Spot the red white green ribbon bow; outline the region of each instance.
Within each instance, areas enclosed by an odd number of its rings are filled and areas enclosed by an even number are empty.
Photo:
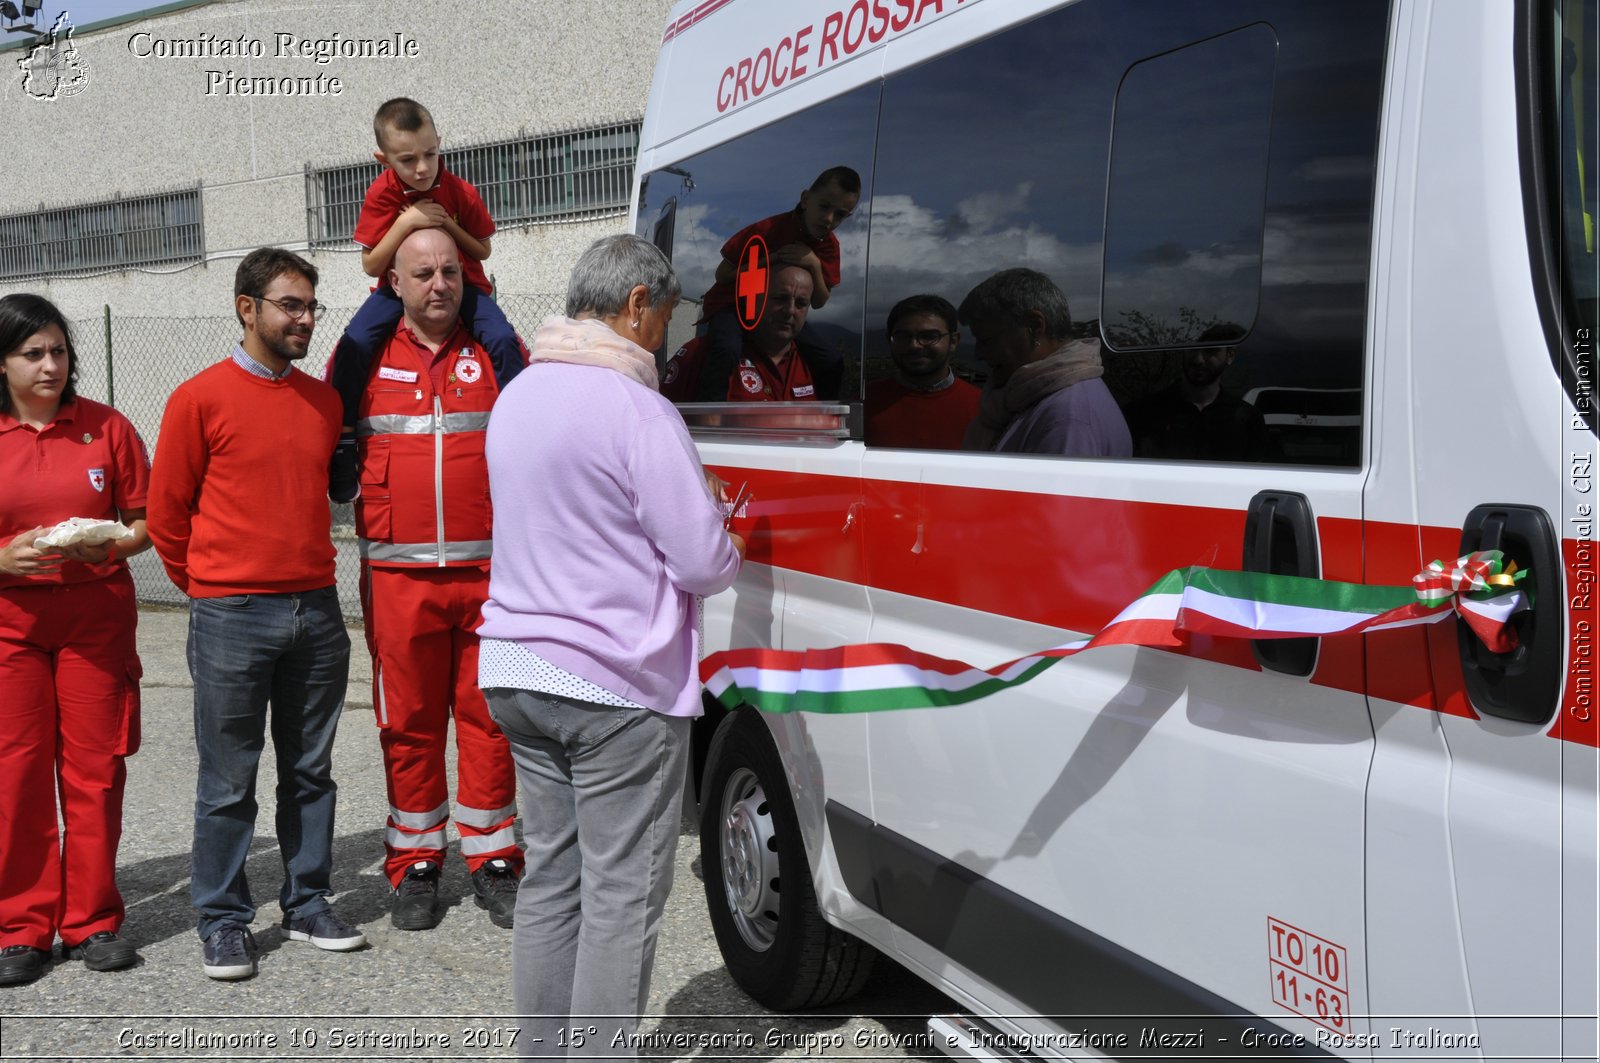
[[[708,691],[731,708],[746,703],[768,712],[850,713],[964,704],[1030,680],[1064,658],[1101,645],[1179,647],[1184,633],[1260,639],[1342,636],[1433,623],[1457,614],[1493,652],[1508,652],[1517,646],[1510,619],[1529,606],[1525,593],[1514,586],[1526,573],[1504,566],[1500,551],[1483,551],[1461,557],[1448,567],[1437,561],[1413,579],[1414,588],[1357,584],[1280,575],[1192,567],[1168,572],[1095,635],[984,669],[892,644],[866,644],[811,650],[736,649],[710,654],[701,664],[701,678]]]

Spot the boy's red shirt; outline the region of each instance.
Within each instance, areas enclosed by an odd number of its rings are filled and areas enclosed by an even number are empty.
[[[721,248],[723,259],[735,260],[751,235],[762,235],[770,254],[785,246],[797,243],[805,245],[816,254],[830,292],[840,284],[840,243],[832,231],[817,241],[810,238],[803,229],[794,209],[753,223],[733,235]],[[700,320],[709,320],[718,313],[733,308],[735,301],[734,282],[714,284],[703,296]]]
[[[353,236],[357,244],[369,250],[380,243],[400,214],[421,199],[429,199],[441,205],[463,230],[479,240],[488,239],[495,232],[495,225],[476,188],[468,182],[449,172],[441,160],[437,181],[427,192],[417,192],[406,185],[389,169],[385,168],[367,190]],[[491,286],[481,262],[462,252],[461,256],[463,279],[486,294],[492,294]],[[388,285],[387,272],[379,278],[379,286]]]

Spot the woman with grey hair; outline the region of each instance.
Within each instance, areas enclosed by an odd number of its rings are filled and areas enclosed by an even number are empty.
[[[1129,457],[1132,453],[1131,437],[1123,416],[1105,382],[1098,338],[1071,339],[1072,321],[1065,294],[1044,274],[1025,268],[1012,268],[993,275],[971,290],[959,307],[960,321],[971,330],[977,356],[990,367],[990,378],[980,400],[978,416],[969,423],[964,441],[964,449],[1077,457]]]
[[[480,680],[492,715],[510,742],[522,787],[526,864],[514,921],[513,966],[516,1010],[524,1019],[523,1049],[533,1056],[563,1055],[572,1040],[562,1028],[599,1027],[587,1046],[624,1059],[646,1002],[659,923],[672,878],[692,717],[701,714],[695,596],[718,593],[734,583],[744,543],[729,532],[680,415],[658,392],[655,357],[681,290],[669,263],[655,247],[634,235],[602,237],[581,256],[569,283],[567,315],[547,317],[533,336],[530,365],[501,393],[485,441],[495,522],[489,595],[480,630]]]

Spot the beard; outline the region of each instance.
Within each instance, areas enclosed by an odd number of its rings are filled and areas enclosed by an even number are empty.
[[[262,344],[276,355],[289,361],[298,361],[308,354],[311,329],[297,326],[290,326],[273,333],[260,333]]]

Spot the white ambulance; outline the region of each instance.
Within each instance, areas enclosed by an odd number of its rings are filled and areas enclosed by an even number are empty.
[[[1097,631],[1166,571],[1193,565],[1404,587],[1428,562],[1495,547],[1530,572],[1516,653],[1489,654],[1456,620],[1363,636],[1269,642],[1193,636],[1177,649],[1110,647],[1072,657],[1025,685],[959,707],[837,715],[710,709],[697,755],[707,899],[729,971],[754,998],[777,1009],[814,1009],[860,989],[875,951],[892,957],[956,1000],[963,1014],[938,1020],[939,1048],[977,1056],[1595,1060],[1597,1051],[1597,783],[1594,412],[1600,25],[1593,0],[683,0],[667,23],[640,145],[636,229],[670,254],[686,291],[667,354],[687,338],[733,233],[790,209],[819,172],[846,165],[861,175],[859,204],[839,228],[840,280],[809,326],[845,360],[840,393],[793,404],[682,405],[707,465],[752,496],[735,526],[752,536],[737,587],[705,604],[707,650],[889,644],[985,667]],[[902,297],[932,293],[957,304],[986,277],[1017,266],[1045,273],[1068,298],[1075,337],[1101,340],[1106,382],[1124,407],[1165,385],[1206,326],[1228,322],[1239,336],[1223,390],[1260,417],[1265,443],[1228,461],[1156,456],[1104,459],[896,447],[864,440],[861,398],[893,370],[884,318]],[[955,376],[983,382],[966,329],[952,363]]]

